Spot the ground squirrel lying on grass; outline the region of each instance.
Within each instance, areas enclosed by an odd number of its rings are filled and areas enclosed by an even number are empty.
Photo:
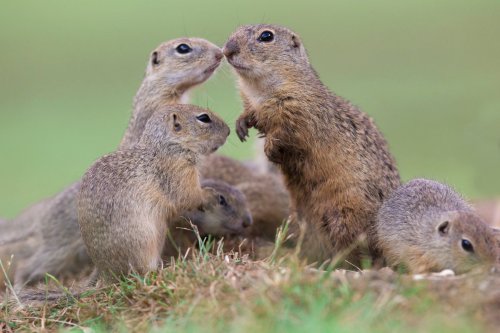
[[[401,186],[384,202],[379,211],[376,225],[378,244],[390,266],[402,264],[413,273],[419,273],[451,269],[457,273],[463,273],[480,264],[490,264],[496,262],[499,255],[495,237],[491,229],[457,193],[447,186],[434,181],[423,179],[415,179]]]
[[[80,182],[76,182],[57,195],[32,206],[11,222],[17,233],[15,242],[17,243],[22,235],[28,238],[37,237],[38,246],[34,247],[36,252],[20,253],[13,250],[8,239],[0,243],[0,258],[8,257],[12,254],[22,260],[15,275],[15,284],[20,288],[26,283],[33,283],[43,279],[46,272],[56,276],[66,272],[79,271],[82,267],[90,262],[81,238],[77,221],[76,206],[76,196],[79,190]],[[163,43],[151,53],[144,79],[134,101],[134,110],[128,128],[120,145],[122,149],[137,142],[152,111],[162,105],[173,104],[185,101],[189,89],[203,82],[209,78],[223,57],[220,48],[206,40],[195,38],[180,38]]]
[[[109,280],[114,276],[118,277],[133,271],[141,274],[157,269],[161,262],[161,255],[167,231],[180,212],[198,207],[203,204],[198,168],[199,156],[212,153],[222,146],[229,134],[229,127],[218,117],[210,111],[189,105],[176,105],[163,107],[154,112],[148,121],[138,144],[105,156],[95,162],[83,176],[78,197],[78,222],[80,226],[82,237],[92,261],[103,276]]]
[[[291,196],[292,206],[292,221],[298,221],[307,227],[302,248],[303,254],[312,261],[325,261],[351,248],[362,234],[366,232],[373,256],[377,255],[371,229],[374,225],[377,211],[383,200],[401,183],[395,162],[382,135],[376,127],[372,119],[342,98],[331,93],[321,81],[309,62],[305,49],[298,35],[286,28],[274,25],[241,26],[230,36],[223,49],[224,54],[237,73],[245,111],[236,122],[237,135],[244,141],[250,127],[255,127],[265,138],[264,151],[270,161],[279,165]],[[349,259],[358,263],[359,255],[354,251]]]
[[[247,202],[243,193],[233,186],[219,180],[206,179],[201,182],[201,186],[204,194],[203,205],[196,209],[185,212],[176,218],[169,229],[169,235],[166,240],[162,255],[164,259],[185,254],[187,248],[196,244],[197,238],[195,233],[192,229],[191,222],[197,229],[200,236],[212,235],[218,237],[222,236],[245,235],[252,224],[252,217],[247,206]]]

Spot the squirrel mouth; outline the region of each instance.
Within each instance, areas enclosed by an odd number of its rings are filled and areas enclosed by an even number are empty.
[[[232,58],[228,58],[228,61],[231,65],[233,67],[237,70],[244,71],[251,69],[247,67],[240,64]]]
[[[217,69],[220,63],[220,61],[218,61],[216,62],[208,67],[208,68],[204,70],[204,73],[207,74],[211,73],[215,71],[215,69]]]

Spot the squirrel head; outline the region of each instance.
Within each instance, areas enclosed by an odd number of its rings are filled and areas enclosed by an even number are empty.
[[[310,67],[308,56],[299,36],[288,28],[275,25],[259,24],[261,25],[253,25],[241,26],[230,36],[223,49],[223,52],[228,61],[243,80],[254,83],[263,82],[267,86],[263,89],[291,81],[300,75],[304,75],[304,70]]]
[[[224,144],[230,132],[229,128],[225,122],[218,116],[209,110],[192,105],[184,104],[163,106],[156,110],[148,121],[140,141],[140,145],[147,146],[152,145],[156,147],[160,150],[168,154],[172,154],[177,151],[182,152],[190,152],[196,154],[206,155],[215,151]]]
[[[159,85],[159,89],[163,86],[169,87],[180,94],[195,86],[204,82],[210,77],[219,65],[223,57],[221,49],[217,46],[206,40],[198,38],[178,38],[161,44],[151,53],[148,65],[146,71],[146,79],[150,80]]]
[[[252,224],[252,218],[248,208],[244,194],[239,190],[223,181],[207,179],[201,182],[201,186],[203,189],[203,204],[196,210],[190,211],[184,214],[184,217],[189,220],[198,227],[200,234],[205,235],[223,236],[228,235],[241,235],[245,233]]]
[[[477,215],[471,211],[451,211],[441,215],[436,226],[436,236],[439,244],[443,244],[447,247],[440,250],[439,257],[444,259],[443,266],[444,267],[453,269],[456,273],[463,273],[468,271],[479,265],[486,264],[493,264],[499,261],[499,250],[497,241],[493,230]],[[445,254],[449,252],[449,257]]]

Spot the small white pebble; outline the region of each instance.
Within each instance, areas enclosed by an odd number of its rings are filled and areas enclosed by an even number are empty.
[[[417,281],[426,279],[430,279],[438,277],[450,277],[455,276],[455,274],[453,270],[449,269],[446,269],[442,271],[437,273],[423,274],[417,274],[413,275],[413,280]]]
[[[445,277],[455,276],[455,274],[453,270],[449,269],[446,269],[438,273],[433,273],[431,274],[432,276]]]

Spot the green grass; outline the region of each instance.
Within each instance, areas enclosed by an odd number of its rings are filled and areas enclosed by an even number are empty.
[[[329,272],[308,268],[294,254],[282,255],[273,264],[271,260],[253,261],[236,252],[226,253],[214,242],[201,247],[191,260],[179,259],[163,270],[144,276],[131,276],[116,285],[86,292],[78,299],[62,299],[57,303],[43,302],[20,309],[13,306],[2,307],[0,314],[0,326],[7,323],[11,329],[52,331],[62,329],[102,332],[110,331],[159,332],[331,332],[476,332],[492,330],[496,321],[487,318],[488,311],[497,313],[498,308],[488,303],[485,293],[478,291],[477,276],[467,276],[454,285],[448,280],[414,282],[410,277],[387,271],[369,271],[359,272],[337,271]],[[445,296],[436,290],[452,289],[460,293],[459,297]],[[481,276],[483,284],[489,282]]]
[[[290,26],[302,36],[313,64],[326,84],[334,91],[348,98],[374,117],[389,141],[405,179],[422,176],[448,182],[470,197],[500,195],[500,139],[500,75],[499,2],[494,0],[454,0],[406,2],[385,0],[359,3],[346,0],[294,2],[253,0],[244,3],[226,0],[209,2],[193,1],[81,1],[31,1],[2,3],[0,20],[0,216],[12,217],[29,204],[58,191],[80,177],[93,161],[116,147],[128,121],[133,96],[140,83],[149,52],[162,41],[185,35],[203,37],[221,45],[238,24],[269,22]],[[241,104],[228,66],[224,65],[217,75],[193,94],[193,102],[222,114],[232,127],[241,109]],[[243,159],[252,157],[251,143],[240,144],[233,132],[222,152]]]

